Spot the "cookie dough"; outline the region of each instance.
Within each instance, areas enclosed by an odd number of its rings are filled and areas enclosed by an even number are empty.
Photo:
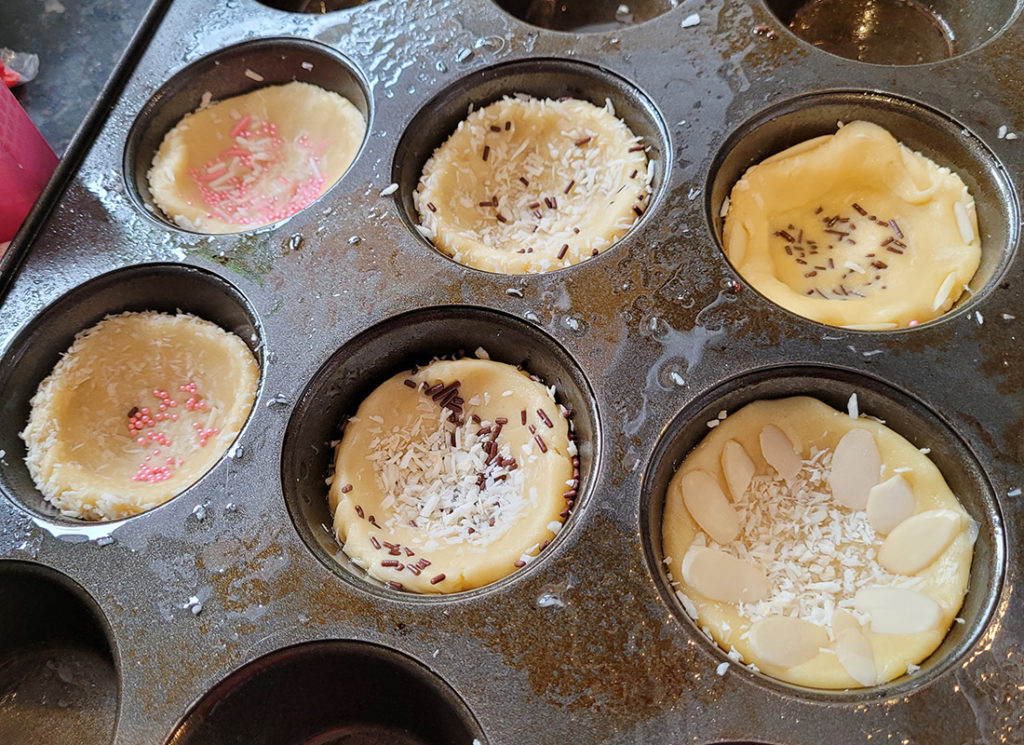
[[[26,466],[41,493],[65,515],[92,520],[111,520],[127,517],[155,507],[192,485],[217,462],[236,438],[253,405],[259,377],[258,364],[242,339],[192,315],[143,312],[112,315],[77,335],[74,342],[33,396],[28,424],[21,435],[27,446]]]
[[[343,96],[307,83],[293,82],[278,86],[269,86],[209,105],[185,116],[163,139],[147,175],[154,204],[179,226],[205,233],[232,233],[268,225],[297,213],[319,197],[343,175],[356,156],[366,133],[366,122],[360,111]]]
[[[849,328],[886,329],[911,326],[939,317],[957,301],[979,266],[981,248],[973,198],[958,175],[900,144],[888,131],[874,124],[860,121],[843,126],[833,135],[822,136],[791,147],[750,168],[732,190],[724,225],[725,253],[735,268],[754,288],[779,305],[811,320]]]
[[[816,688],[839,689],[880,684],[912,671],[938,647],[957,614],[966,592],[977,529],[932,462],[907,440],[871,418],[853,418],[807,396],[755,402],[728,416],[687,456],[670,483],[664,509],[662,541],[668,567],[685,610],[737,662],[745,662],[783,681]]]
[[[338,538],[352,562],[391,587],[423,593],[449,593],[479,587],[498,580],[533,560],[558,532],[572,507],[578,486],[578,461],[565,412],[555,401],[550,390],[517,367],[483,358],[435,362],[423,368],[394,376],[371,393],[348,422],[337,450],[328,501]]]
[[[603,108],[578,99],[542,100],[519,95],[505,98],[471,113],[426,163],[413,201],[420,216],[420,232],[445,254],[470,267],[500,273],[537,273],[568,266],[594,256],[622,238],[647,208],[651,178],[643,142],[614,114],[609,101]]]

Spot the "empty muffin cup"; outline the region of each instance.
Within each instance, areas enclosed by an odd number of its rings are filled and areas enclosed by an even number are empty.
[[[495,0],[496,4],[510,14],[531,25],[555,31],[579,33],[595,33],[615,31],[654,19],[673,9],[677,4],[672,0],[638,0],[626,4],[618,0],[568,0],[564,2],[529,0]]]
[[[1011,0],[966,4],[944,0],[768,0],[768,7],[792,32],[805,41],[827,52],[858,61],[883,65],[911,65],[937,62],[972,51],[999,35],[1013,17],[1017,6]]]
[[[2,561],[0,565],[0,604],[5,610],[0,617],[0,741],[12,745],[57,745],[87,742],[100,744],[113,742],[119,704],[120,682],[109,629],[97,604],[73,581],[53,570],[36,564],[18,561]]]
[[[213,745],[228,741],[267,745],[375,745],[380,742],[399,745],[482,745],[486,740],[475,718],[454,690],[420,663],[386,648],[361,642],[334,640],[307,643],[282,649],[248,663],[207,692],[179,725],[170,740],[178,745]],[[270,718],[259,714],[274,711]]]

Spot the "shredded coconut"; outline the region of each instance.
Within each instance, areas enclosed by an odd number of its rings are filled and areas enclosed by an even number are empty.
[[[500,538],[536,500],[535,489],[524,494],[525,471],[505,465],[513,456],[506,444],[499,448],[499,458],[489,459],[486,436],[477,435],[481,426],[471,423],[456,424],[449,421],[450,412],[424,397],[416,404],[421,414],[412,427],[396,426],[386,431],[379,427],[372,430],[372,460],[378,486],[387,496],[382,504],[391,510],[384,527],[393,530],[412,521],[432,540],[449,543],[468,543],[485,546]]]
[[[770,597],[757,603],[741,603],[736,607],[740,615],[753,622],[775,615],[794,616],[829,628],[834,610],[844,609],[863,619],[854,609],[853,596],[864,587],[895,587],[912,588],[920,584],[920,579],[889,574],[875,559],[883,540],[871,526],[864,511],[852,511],[838,506],[828,485],[832,456],[832,451],[814,449],[790,485],[774,474],[755,476],[745,494],[733,504],[744,530],[740,537],[724,546],[716,543],[700,532],[692,546],[708,546],[720,549],[764,568],[773,591]]]

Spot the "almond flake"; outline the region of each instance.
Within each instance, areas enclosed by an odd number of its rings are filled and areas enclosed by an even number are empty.
[[[832,472],[829,478],[829,483],[834,496],[839,503],[851,509],[860,510],[865,509],[870,489],[880,481],[881,458],[873,435],[868,430],[857,428],[846,433],[835,447],[832,463]]]
[[[722,551],[700,547],[691,547],[683,558],[681,566],[684,581],[702,595],[712,600],[731,603],[744,602],[758,602],[769,594],[769,588],[764,569],[751,562],[736,558]]]
[[[701,528],[714,540],[720,543],[727,543],[738,537],[740,530],[738,516],[723,492],[716,478],[705,470],[696,470],[683,475],[679,482],[683,501],[688,511]]]
[[[877,668],[875,663],[871,645],[866,635],[858,628],[847,628],[837,634],[835,649],[839,662],[850,676],[858,683],[865,686],[875,685],[879,682]]]
[[[890,533],[878,552],[879,563],[891,572],[904,575],[914,575],[930,565],[942,554],[960,532],[962,527],[960,515],[953,510],[931,510],[914,515],[899,523]]]
[[[914,514],[916,504],[914,495],[909,485],[901,475],[896,475],[886,481],[872,487],[869,491],[866,506],[866,510],[869,521],[876,532],[882,535],[887,535],[898,525]]]
[[[785,433],[775,425],[769,424],[764,427],[760,434],[760,443],[763,456],[770,466],[787,482],[791,482],[799,472],[802,462],[792,443]]]
[[[796,618],[775,615],[768,617],[752,625],[749,630],[749,638],[753,651],[763,662],[786,668],[794,667],[808,661],[817,655],[820,648],[828,645],[828,634],[824,628],[816,624]]]
[[[720,459],[722,468],[728,488],[734,500],[739,500],[744,496],[756,471],[755,464],[741,444],[734,440],[729,440],[724,445]]]
[[[876,587],[859,590],[854,599],[854,604],[857,611],[868,615],[870,619],[870,631],[882,634],[900,634],[919,633],[933,630],[939,627],[942,614],[941,608],[936,601],[920,592],[908,589],[887,587]]]

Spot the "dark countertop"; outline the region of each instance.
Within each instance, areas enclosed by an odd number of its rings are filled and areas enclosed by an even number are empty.
[[[0,4],[0,46],[40,55],[40,70],[37,79],[14,89],[15,94],[38,128],[58,155],[64,155],[73,136],[93,104],[148,9],[149,3],[129,0],[4,0]]]

